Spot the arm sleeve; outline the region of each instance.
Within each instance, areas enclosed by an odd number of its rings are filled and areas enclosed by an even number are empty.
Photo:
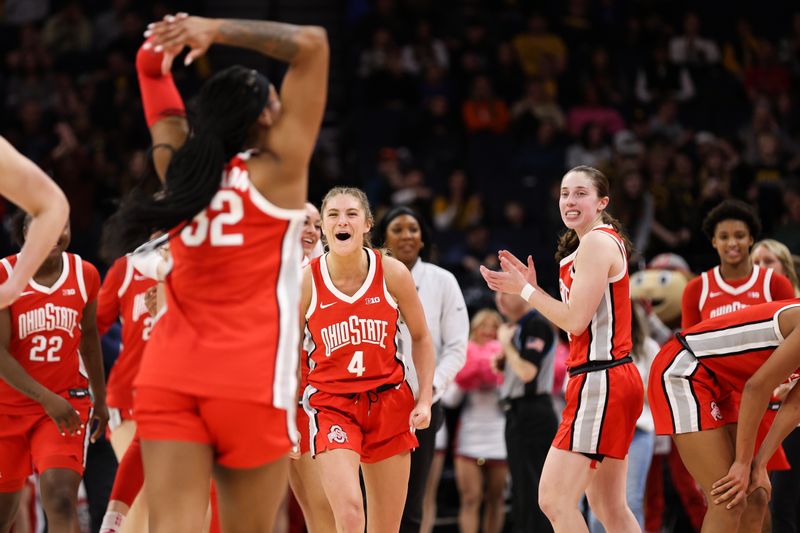
[[[442,350],[435,369],[433,384],[437,392],[441,393],[465,364],[468,339],[469,335],[469,318],[463,296],[460,287],[452,274],[448,273],[440,279],[442,291],[441,335],[442,343]]]
[[[172,77],[171,73],[164,75],[161,71],[161,64],[163,57],[163,53],[156,53],[152,49],[148,50],[140,47],[136,57],[136,70],[147,124],[149,128],[161,119],[170,116],[185,116],[185,106]]]
[[[700,292],[702,286],[701,277],[697,277],[690,281],[684,289],[682,299],[682,308],[681,329],[685,329],[694,325],[701,321],[701,317],[699,307]]]
[[[555,340],[555,335],[552,327],[547,323],[540,319],[530,319],[524,325],[520,334],[520,354],[521,358],[533,364],[538,368],[544,356],[549,353]]]
[[[107,273],[98,294],[98,303],[96,313],[98,332],[101,336],[110,328],[119,315],[120,307],[118,292],[123,280],[127,263],[126,258],[121,258],[114,263]]]
[[[788,278],[780,274],[773,273],[770,283],[770,290],[773,301],[785,300],[794,298],[795,296],[794,288]]]

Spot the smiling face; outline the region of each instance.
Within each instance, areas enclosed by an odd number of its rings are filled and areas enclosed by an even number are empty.
[[[777,273],[786,276],[787,274],[785,271],[783,264],[777,256],[764,245],[760,245],[753,249],[751,256],[753,263],[761,268],[766,268],[773,269]]]
[[[393,218],[386,230],[385,243],[392,253],[398,260],[407,265],[413,265],[416,261],[423,247],[421,228],[416,218],[408,214],[403,214]]]
[[[562,178],[559,204],[562,220],[567,228],[575,230],[580,234],[591,228],[607,205],[609,200],[607,196],[599,197],[596,185],[589,175],[581,171],[570,171]]]
[[[733,266],[738,266],[744,261],[749,261],[749,251],[754,242],[754,240],[747,225],[743,221],[731,219],[727,219],[720,222],[716,225],[712,241],[712,245],[717,251],[719,255],[721,264]]]
[[[332,196],[323,205],[323,231],[330,251],[338,255],[346,255],[359,250],[364,246],[365,238],[372,226],[372,220],[368,218],[361,201],[353,195],[343,193]]]
[[[319,212],[313,204],[307,202],[306,207],[306,217],[301,235],[301,242],[303,249],[304,256],[309,258],[321,236],[321,217]]]

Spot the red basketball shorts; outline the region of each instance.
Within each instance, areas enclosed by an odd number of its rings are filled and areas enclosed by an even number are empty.
[[[392,456],[415,448],[419,445],[416,437],[410,430],[409,418],[415,404],[413,394],[405,382],[398,387],[381,392],[368,392],[346,395],[329,394],[312,388],[307,388],[305,405],[310,421],[310,432],[311,452],[315,455],[331,449],[350,449],[360,454],[362,462],[367,463],[379,462]]]
[[[627,363],[607,369],[579,374],[569,379],[565,396],[566,404],[562,416],[562,420],[552,445],[556,448],[579,453],[606,456],[617,459],[625,459],[634,434],[636,422],[642,411],[644,398],[643,383],[635,364]]]
[[[69,399],[72,405],[80,414],[81,420],[85,427],[80,434],[62,436],[58,427],[43,410],[39,413],[15,415],[0,414],[0,492],[17,492],[23,488],[28,477],[35,470],[38,474],[53,468],[66,468],[83,475],[86,452],[91,432],[87,426],[91,417],[91,403],[88,398]]]
[[[140,387],[136,389],[134,414],[139,435],[142,440],[165,440],[195,442],[209,445],[215,450],[215,462],[228,468],[254,468],[271,462],[288,453],[291,446],[288,430],[287,411],[263,404],[238,400],[201,397],[155,387]]]

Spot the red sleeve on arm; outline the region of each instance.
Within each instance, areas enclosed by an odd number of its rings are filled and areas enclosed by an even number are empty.
[[[785,300],[795,298],[795,293],[794,288],[788,278],[778,273],[774,273],[770,281],[770,290],[773,301]]]
[[[682,302],[682,310],[681,329],[685,329],[694,325],[701,321],[701,316],[699,306],[700,295],[702,288],[702,278],[698,276],[689,282],[683,291]]]
[[[119,315],[120,308],[118,292],[124,279],[127,263],[127,259],[124,257],[117,260],[108,271],[100,289],[98,295],[98,302],[96,314],[97,323],[99,334],[102,335],[110,328]]]
[[[140,47],[136,57],[136,66],[139,84],[145,115],[148,127],[152,127],[157,121],[170,116],[185,116],[185,106],[171,74],[162,75],[161,64],[163,57],[163,53],[156,53],[152,49],[146,50]]]

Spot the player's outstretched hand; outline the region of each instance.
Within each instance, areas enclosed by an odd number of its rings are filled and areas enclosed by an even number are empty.
[[[95,429],[91,436],[91,442],[94,443],[104,432],[109,420],[109,414],[107,406],[105,402],[95,402],[93,409],[93,415],[90,421],[90,428],[92,423],[95,423]]]
[[[431,414],[431,406],[429,403],[417,402],[414,408],[411,412],[409,420],[411,430],[414,431],[428,428],[430,424]]]
[[[75,410],[68,400],[52,392],[46,399],[42,401],[41,405],[57,426],[62,436],[65,436],[67,433],[71,435],[80,434],[84,427],[81,421],[79,412]]]
[[[151,39],[149,45],[157,52],[164,51],[164,60],[162,64],[162,70],[165,74],[170,71],[174,58],[187,46],[191,49],[184,61],[187,66],[198,57],[202,56],[214,41],[219,25],[218,20],[199,17],[189,16],[185,13],[179,13],[175,15],[166,15],[162,21],[149,24],[144,36]]]
[[[498,255],[502,271],[493,271],[483,266],[480,267],[480,271],[490,289],[498,292],[502,292],[512,294],[519,294],[523,287],[529,283],[535,288],[537,287],[537,278],[532,257],[528,255],[528,266],[524,264],[512,254],[505,250],[500,250]]]

